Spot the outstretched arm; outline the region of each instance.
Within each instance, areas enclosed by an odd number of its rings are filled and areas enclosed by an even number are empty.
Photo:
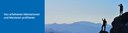
[[[102,20],[103,21],[104,21],[103,17]]]

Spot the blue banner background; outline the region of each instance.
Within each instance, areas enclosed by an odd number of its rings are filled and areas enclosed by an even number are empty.
[[[44,0],[0,0],[0,33],[43,33],[44,31]],[[36,19],[29,20],[25,19],[26,20],[21,20],[19,19],[15,20],[11,19],[13,20],[9,19],[10,20],[3,19],[4,15],[3,17],[3,13],[40,13],[40,16],[38,17],[36,17]]]

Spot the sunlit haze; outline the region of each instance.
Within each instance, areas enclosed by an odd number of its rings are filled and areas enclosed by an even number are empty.
[[[58,24],[67,23],[71,23],[79,21],[91,21],[93,23],[102,23],[102,18],[106,18],[108,22],[109,25],[113,20],[114,18],[115,17],[119,15],[119,6],[118,6],[121,2],[124,6],[124,12],[128,11],[128,0],[45,0],[45,24],[60,23]]]

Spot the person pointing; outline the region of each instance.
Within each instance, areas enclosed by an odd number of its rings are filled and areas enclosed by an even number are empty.
[[[121,4],[117,5],[120,7],[120,15],[124,14],[123,13],[123,5]]]

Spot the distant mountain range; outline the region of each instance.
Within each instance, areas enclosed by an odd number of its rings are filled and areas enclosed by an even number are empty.
[[[70,24],[46,24],[45,27],[45,33],[99,33],[99,32],[101,29],[102,24],[98,23],[100,24],[93,23],[86,21],[80,21]],[[107,25],[107,30],[109,33],[111,26],[110,25]]]

